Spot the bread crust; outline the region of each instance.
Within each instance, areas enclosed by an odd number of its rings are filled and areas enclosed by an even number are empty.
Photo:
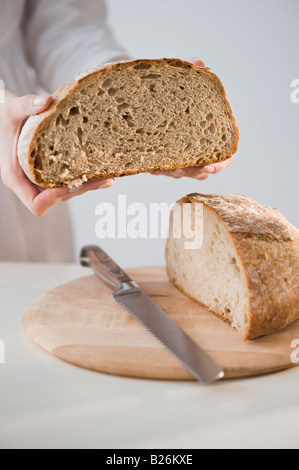
[[[40,181],[38,174],[35,169],[31,155],[34,148],[39,131],[43,124],[54,117],[58,111],[61,105],[78,87],[83,82],[91,76],[96,75],[101,75],[114,69],[127,68],[146,63],[153,65],[161,64],[186,68],[198,71],[199,69],[202,74],[206,74],[216,82],[220,88],[224,99],[226,103],[229,116],[233,123],[234,131],[233,137],[234,141],[232,150],[230,154],[225,156],[215,157],[215,162],[223,161],[231,157],[237,150],[239,138],[239,129],[224,87],[219,78],[207,68],[201,68],[191,63],[175,58],[164,58],[160,59],[140,59],[125,61],[112,62],[95,67],[76,75],[75,79],[60,88],[52,95],[53,99],[52,105],[44,112],[36,116],[29,117],[24,125],[19,139],[18,148],[18,157],[20,165],[27,176],[32,182],[46,188],[51,188],[65,186],[67,184],[46,184]],[[104,178],[111,178],[147,172],[144,170],[134,169],[128,168],[125,172],[119,173],[118,172],[108,173]],[[156,170],[166,170],[180,168],[179,164],[174,163],[170,166],[162,165]],[[88,179],[88,181],[99,179],[100,177],[96,175]],[[196,161],[193,165],[196,166]]]
[[[242,195],[190,194],[182,199],[177,203],[202,203],[222,221],[224,229],[229,233],[239,258],[245,274],[250,309],[248,327],[243,333],[244,340],[251,340],[280,330],[299,319],[299,231],[276,209],[260,205],[251,198]],[[217,312],[212,311],[225,320],[230,321]],[[180,289],[175,280],[170,276],[171,281]]]

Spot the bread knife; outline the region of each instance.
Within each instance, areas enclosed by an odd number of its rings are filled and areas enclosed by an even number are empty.
[[[106,284],[112,288],[116,289],[112,295],[115,301],[123,307],[163,344],[185,367],[200,382],[204,384],[208,384],[224,377],[224,370],[201,349],[180,327],[141,290],[140,286],[129,277],[102,249],[96,246],[86,246],[81,250],[80,261],[82,266],[88,267],[92,268],[96,275]]]

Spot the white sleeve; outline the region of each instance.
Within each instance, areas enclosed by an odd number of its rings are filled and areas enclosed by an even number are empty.
[[[76,73],[94,66],[117,59],[125,59],[129,58],[128,54],[115,40],[109,27],[106,22],[106,5],[104,0],[27,0],[27,6],[23,23],[23,29],[25,41],[25,48],[28,60],[36,72],[39,83],[46,90],[51,93],[62,85],[73,79]]]

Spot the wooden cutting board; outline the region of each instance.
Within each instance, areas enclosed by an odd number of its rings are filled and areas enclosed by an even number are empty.
[[[191,375],[171,353],[124,309],[113,300],[110,289],[103,284],[96,276],[88,276],[59,287],[44,295],[29,307],[24,317],[24,327],[27,334],[36,344],[51,354],[72,364],[92,370],[112,374],[135,377],[162,379],[193,379]],[[233,328],[197,303],[185,296],[170,283],[164,267],[147,267],[128,270],[129,275],[140,284],[143,290],[189,335],[214,359],[225,368],[225,378],[242,377],[282,370],[294,366],[291,360],[292,349],[291,342],[299,337],[299,321],[278,333],[252,341],[244,342]]]

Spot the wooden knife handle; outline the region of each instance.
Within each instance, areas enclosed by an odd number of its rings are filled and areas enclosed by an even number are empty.
[[[80,261],[82,266],[86,266],[92,268],[95,273],[108,285],[116,289],[120,289],[122,284],[128,282],[132,282],[132,279],[110,258],[102,249],[97,246],[86,246],[81,250]]]

